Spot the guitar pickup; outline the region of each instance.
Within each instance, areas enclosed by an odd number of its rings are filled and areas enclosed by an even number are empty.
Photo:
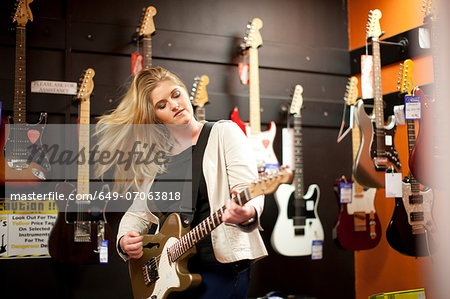
[[[422,204],[423,202],[423,196],[419,194],[413,194],[409,196],[409,203],[412,204]]]
[[[297,236],[304,236],[305,234],[305,229],[303,228],[297,228],[294,230],[294,234]]]
[[[159,276],[157,268],[157,262],[155,257],[153,258],[152,258],[142,267],[143,271],[144,281],[146,286],[147,286],[159,279]]]
[[[353,216],[354,224],[354,231],[357,232],[365,231],[367,230],[366,225],[366,216],[365,212],[354,212]]]
[[[376,171],[386,171],[387,169],[388,159],[385,157],[375,157],[373,160]]]

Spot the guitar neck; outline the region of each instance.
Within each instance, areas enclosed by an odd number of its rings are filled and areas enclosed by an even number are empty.
[[[217,227],[222,223],[222,215],[226,208],[223,206],[217,211],[205,219],[199,224],[186,234],[178,241],[175,244],[168,248],[168,253],[170,261],[174,262],[184,254],[190,249],[196,245],[199,241],[203,239],[208,235]],[[248,202],[252,197],[249,188],[245,188],[245,189],[237,194],[233,199],[241,206]]]
[[[79,122],[79,153],[84,153],[86,157],[90,148],[90,103],[89,99],[82,99],[79,108],[80,109],[79,113],[80,117]],[[79,163],[78,167],[77,186],[77,192],[80,194],[89,194],[89,165],[88,161],[84,161],[83,163]]]
[[[414,120],[406,120],[407,128],[408,140],[408,144],[409,154],[411,155],[416,140],[415,131],[415,125]],[[416,193],[420,192],[420,185],[410,172],[410,177],[409,175],[410,181],[411,191],[412,193]]]
[[[360,131],[358,126],[355,121],[354,125],[352,129],[352,146],[353,162],[355,162],[357,157],[360,145]],[[364,187],[358,183],[353,174],[352,175],[352,179],[355,191],[355,193],[361,193],[364,189]]]
[[[195,116],[198,121],[204,121],[205,119],[205,107],[203,106],[196,106],[195,111]]]
[[[151,36],[149,36],[143,38],[143,67],[144,69],[151,68],[152,66],[152,49]]]
[[[15,85],[13,115],[15,125],[16,124],[26,124],[26,51],[25,53],[26,45],[26,30],[24,26],[16,26],[16,50],[15,73]]]
[[[294,117],[294,162],[295,168],[294,175],[295,199],[303,199],[304,191],[303,165],[303,160],[302,137],[302,123],[301,116],[296,114]],[[297,200],[296,203],[299,201]]]
[[[377,149],[377,156],[385,157],[385,142],[384,119],[384,112],[382,91],[381,74],[381,65],[379,40],[373,37],[372,42],[373,55],[374,67],[374,104],[375,118]]]
[[[249,79],[250,80],[249,87],[249,111],[250,109],[249,121],[252,134],[258,134],[261,132],[260,117],[260,103],[259,80],[258,52],[257,48],[249,48],[249,72],[250,70]]]

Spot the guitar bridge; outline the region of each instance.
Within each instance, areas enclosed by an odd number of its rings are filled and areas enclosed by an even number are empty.
[[[89,221],[76,221],[74,224],[74,242],[79,243],[87,243],[91,242],[91,222]]]
[[[146,286],[147,286],[156,281],[159,277],[157,266],[157,262],[155,257],[153,258],[152,258],[142,267],[143,271],[144,281]]]
[[[354,218],[353,216],[354,224],[354,231],[357,232],[366,231],[366,216],[365,212],[354,212]]]

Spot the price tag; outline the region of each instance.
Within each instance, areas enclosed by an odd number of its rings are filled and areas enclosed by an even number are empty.
[[[295,169],[294,160],[294,129],[292,128],[283,128],[282,131],[282,165],[289,165],[292,170]]]
[[[373,56],[371,55],[361,55],[361,86],[362,98],[365,99],[372,98],[374,97],[373,92],[373,81],[374,77],[373,70]]]
[[[422,100],[420,95],[416,95],[418,96],[405,96],[405,119],[410,120],[421,119],[421,102]]]
[[[133,77],[143,69],[143,57],[142,53],[132,53],[131,60],[131,73]]]
[[[247,63],[238,63],[238,66],[239,76],[241,84],[246,85],[250,84],[249,83],[249,64]]]
[[[347,204],[352,202],[352,187],[353,183],[351,182],[340,182],[340,203],[347,203]]]
[[[108,240],[102,240],[100,245],[100,249],[99,253],[100,255],[100,263],[103,264],[107,264],[108,262]]]
[[[385,145],[387,146],[391,146],[393,145],[392,136],[390,135],[385,135]]]
[[[314,260],[321,260],[323,257],[323,241],[321,240],[313,240],[312,243],[312,250],[311,259]]]
[[[312,200],[307,200],[306,203],[306,210],[309,211],[313,211],[314,209],[314,201]]]
[[[402,174],[400,173],[386,173],[385,176],[385,196],[388,197],[402,197]]]
[[[404,125],[405,123],[405,112],[404,105],[397,105],[395,106],[394,107],[394,113],[397,126],[398,125]]]

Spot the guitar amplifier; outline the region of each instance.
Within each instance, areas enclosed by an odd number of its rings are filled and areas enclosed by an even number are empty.
[[[382,293],[369,296],[369,299],[425,299],[425,292],[423,288],[419,289],[417,289],[401,291],[385,293]]]

